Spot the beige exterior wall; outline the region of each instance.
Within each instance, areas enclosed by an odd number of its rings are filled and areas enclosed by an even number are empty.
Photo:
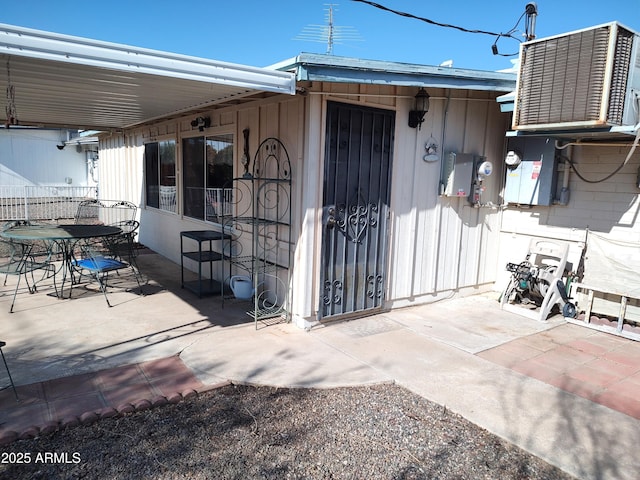
[[[154,250],[176,262],[180,261],[180,240],[178,232],[182,230],[211,228],[216,229],[215,225],[157,209],[144,207],[144,143],[169,139],[176,140],[178,162],[176,176],[177,185],[182,185],[182,172],[180,163],[182,138],[202,134],[191,127],[190,122],[197,116],[210,116],[212,125],[203,134],[233,133],[236,139],[235,166],[238,176],[243,170],[240,161],[242,150],[243,129],[250,128],[250,150],[254,152],[260,140],[269,136],[280,137],[287,147],[292,161],[292,171],[296,176],[300,148],[296,131],[304,103],[301,99],[280,96],[286,101],[262,101],[243,109],[228,109],[202,112],[134,129],[122,135],[104,136],[100,141],[100,184],[99,197],[107,199],[127,199],[140,206],[140,241]],[[182,200],[178,189],[178,211],[181,210]],[[297,215],[297,206],[294,202],[292,214]],[[168,236],[167,232],[177,232]],[[298,183],[295,177],[292,182]]]
[[[211,127],[205,133],[234,132],[236,140],[236,174],[241,175],[242,130],[250,128],[250,150],[254,153],[259,141],[270,136],[278,137],[287,147],[292,165],[292,200],[294,268],[292,278],[294,297],[292,304],[293,319],[302,327],[315,320],[319,301],[320,250],[322,230],[320,215],[323,188],[325,108],[327,100],[347,102],[397,111],[393,165],[387,306],[396,307],[426,302],[456,294],[473,292],[490,288],[495,281],[500,231],[498,203],[501,184],[500,175],[493,174],[485,183],[486,190],[483,200],[494,205],[475,208],[464,199],[439,197],[440,162],[428,163],[423,160],[427,140],[435,138],[441,156],[451,151],[482,155],[499,166],[503,157],[504,133],[509,118],[500,112],[493,93],[429,89],[432,105],[420,130],[407,127],[407,118],[416,88],[333,84],[307,85],[308,95],[271,97],[236,107],[201,112],[135,129],[125,134],[102,138],[100,146],[100,197],[129,199],[141,206],[140,242],[176,262],[180,262],[180,230],[216,228],[213,224],[186,219],[180,215],[143,207],[143,146],[145,142],[170,138],[176,138],[179,160],[181,139],[194,133],[189,121],[200,115],[211,116]],[[181,171],[178,163],[177,184],[181,184]]]
[[[441,156],[449,152],[466,153],[484,156],[498,168],[504,151],[504,134],[508,119],[498,109],[493,94],[480,92],[440,91],[430,89],[431,106],[421,130],[405,128],[410,101],[405,101],[399,109],[394,170],[392,207],[394,214],[392,242],[390,306],[402,306],[437,300],[458,293],[472,293],[486,287],[495,280],[499,224],[498,195],[501,184],[499,173],[486,178],[482,207],[474,207],[464,198],[439,197],[439,186],[441,162],[427,163],[422,160],[426,144],[431,137],[437,139]]]

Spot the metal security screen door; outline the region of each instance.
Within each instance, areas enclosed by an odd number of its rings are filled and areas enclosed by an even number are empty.
[[[378,309],[383,305],[386,286],[387,229],[389,214],[390,179],[395,112],[330,102],[327,107],[323,210],[323,229],[320,316],[324,318]]]

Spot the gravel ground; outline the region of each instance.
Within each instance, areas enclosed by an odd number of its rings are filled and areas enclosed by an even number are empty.
[[[467,421],[461,417],[396,385],[319,390],[257,387],[229,385],[188,399],[180,403],[115,418],[106,418],[90,425],[71,428],[34,439],[17,441],[0,449],[0,478],[14,479],[278,479],[568,479],[572,477]],[[16,464],[20,457],[26,463]]]

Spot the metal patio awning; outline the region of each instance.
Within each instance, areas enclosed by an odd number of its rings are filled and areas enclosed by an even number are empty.
[[[19,125],[63,127],[102,130],[122,129],[155,119],[217,105],[240,102],[251,96],[268,93],[295,94],[295,78],[292,73],[234,64],[83,38],[0,24],[0,86],[3,97],[0,122],[7,123],[7,107],[13,107]]]

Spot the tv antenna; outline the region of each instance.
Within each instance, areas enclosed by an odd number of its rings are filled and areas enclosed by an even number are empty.
[[[322,25],[313,24],[305,26],[299,35],[293,38],[296,40],[306,41],[320,43],[325,43],[327,47],[325,54],[332,55],[334,44],[344,44],[343,41],[362,41],[362,38],[354,27],[346,26],[337,26],[334,22],[334,13],[338,4],[325,4],[326,8],[326,12],[325,16],[326,24]]]

